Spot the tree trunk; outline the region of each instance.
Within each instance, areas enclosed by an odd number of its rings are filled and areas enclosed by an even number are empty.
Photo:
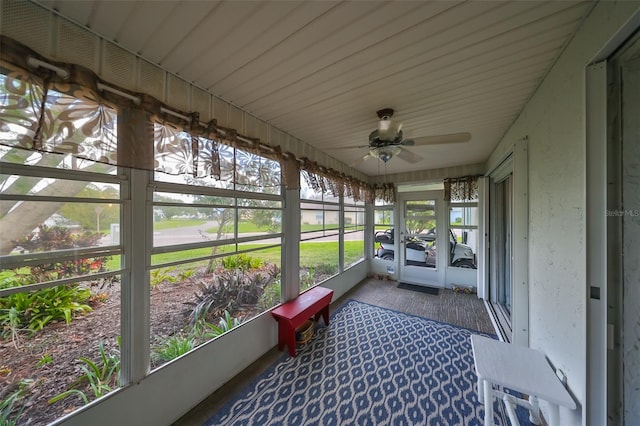
[[[15,247],[14,241],[20,239],[28,234],[59,210],[66,202],[46,202],[48,203],[36,202],[22,201],[16,203],[16,206],[4,216],[0,218],[0,235],[2,235],[0,242],[0,255],[5,255],[10,253]],[[56,180],[56,181],[39,191],[37,195],[48,196],[73,197],[88,185],[89,182],[68,180]],[[114,167],[114,166],[96,163],[82,170],[88,171],[105,172]]]

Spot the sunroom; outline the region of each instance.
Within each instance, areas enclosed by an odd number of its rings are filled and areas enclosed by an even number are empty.
[[[640,276],[631,259],[638,258],[638,91],[640,5],[636,2],[351,2],[31,1],[1,0],[0,100],[0,374],[3,410],[20,424],[171,424],[278,344],[278,328],[269,310],[316,285],[332,289],[337,300],[369,277],[450,291],[469,292],[483,301],[500,340],[543,351],[578,406],[560,411],[561,425],[640,423],[638,356],[633,328],[638,323]],[[92,376],[92,364],[105,367]]]

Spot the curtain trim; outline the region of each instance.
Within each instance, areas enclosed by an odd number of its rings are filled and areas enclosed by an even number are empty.
[[[169,123],[182,129],[193,137],[202,137],[280,162],[283,166],[290,163],[289,159],[294,158],[299,161],[301,167],[325,181],[321,186],[327,187],[341,195],[350,195],[355,199],[373,202],[377,187],[304,158],[298,159],[294,154],[282,151],[281,146],[272,146],[264,144],[259,139],[240,135],[236,129],[219,126],[215,118],[207,122],[200,122],[199,112],[182,111],[162,102],[147,94],[132,91],[103,80],[91,70],[82,66],[55,61],[45,57],[13,39],[4,35],[0,35],[0,60],[5,64],[18,68],[35,79],[46,89],[50,83],[54,84],[57,90],[67,87],[78,86],[89,92],[96,99],[113,105],[121,111],[126,110],[132,111],[126,116],[133,120],[125,125],[118,124],[119,138],[121,134],[126,144],[122,147],[119,141],[117,158],[113,159],[117,164],[127,167],[149,170],[154,170],[153,140],[149,141],[143,140],[151,134],[148,123]],[[287,189],[296,189],[295,179],[287,179],[283,178],[283,183]],[[214,170],[217,163],[219,176],[219,160],[213,161]],[[329,184],[328,180],[333,180],[336,184]],[[288,188],[289,182],[295,188]],[[38,147],[31,147],[32,151]]]
[[[468,176],[456,178],[446,178],[444,182],[445,200],[450,201],[469,201],[478,199],[478,179],[481,175],[475,175],[473,176]]]

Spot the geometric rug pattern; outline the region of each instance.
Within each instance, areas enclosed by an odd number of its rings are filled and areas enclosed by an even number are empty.
[[[477,382],[470,339],[471,334],[486,334],[356,301],[350,299],[331,315],[330,327],[318,326],[310,343],[299,345],[297,357],[293,358],[285,354],[209,420],[204,425],[479,425],[483,424],[484,408],[477,400]],[[510,425],[502,404],[494,403],[494,423],[499,426]],[[523,425],[529,424],[525,416],[519,416]]]

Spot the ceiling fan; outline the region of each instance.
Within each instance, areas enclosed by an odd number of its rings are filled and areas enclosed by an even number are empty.
[[[469,141],[471,137],[470,133],[466,132],[434,136],[429,136],[412,139],[404,139],[402,129],[402,123],[397,123],[390,119],[394,115],[394,110],[390,108],[384,108],[376,112],[379,119],[377,128],[369,134],[369,145],[345,147],[346,148],[368,148],[369,152],[350,166],[355,166],[370,158],[377,158],[385,163],[396,156],[410,163],[417,163],[424,158],[415,153],[407,150],[403,147],[451,143],[459,143]]]

